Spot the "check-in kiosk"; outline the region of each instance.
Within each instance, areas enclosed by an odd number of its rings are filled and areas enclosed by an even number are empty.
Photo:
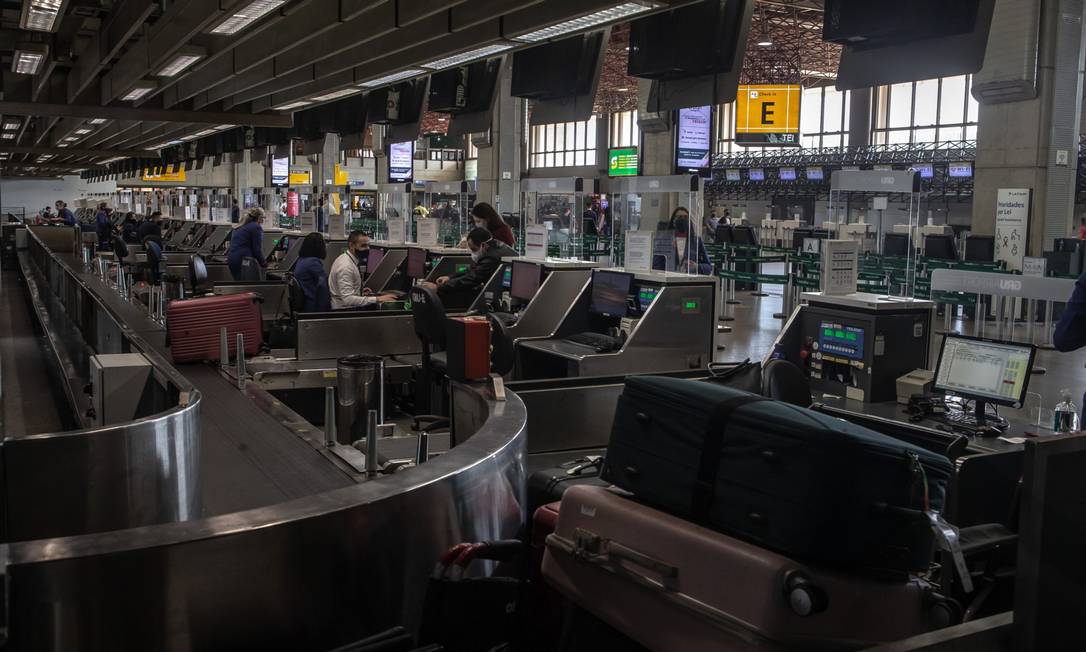
[[[553,338],[520,341],[516,346],[516,379],[533,379],[609,375],[704,368],[713,359],[719,280],[714,277],[662,272],[629,272],[621,268],[593,270],[591,280],[567,312]]]

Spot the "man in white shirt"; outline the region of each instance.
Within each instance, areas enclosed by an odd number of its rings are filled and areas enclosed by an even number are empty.
[[[346,251],[337,257],[332,266],[328,278],[332,309],[337,310],[357,308],[395,300],[393,295],[371,295],[369,288],[363,288],[362,277],[359,268],[359,256],[364,252],[369,252],[369,238],[363,231],[352,231],[349,236]]]

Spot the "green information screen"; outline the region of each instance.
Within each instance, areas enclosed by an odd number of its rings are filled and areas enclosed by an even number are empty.
[[[609,150],[609,177],[637,176],[638,172],[638,148],[634,147],[626,148],[613,148]]]

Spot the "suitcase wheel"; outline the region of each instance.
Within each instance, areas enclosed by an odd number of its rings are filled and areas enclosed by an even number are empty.
[[[932,593],[928,596],[930,601],[927,607],[927,616],[929,631],[949,627],[961,623],[963,618],[962,609],[958,602],[936,593]]]
[[[828,600],[823,590],[814,585],[799,572],[793,571],[785,575],[784,588],[785,596],[791,609],[796,615],[804,617],[823,612],[828,606]]]

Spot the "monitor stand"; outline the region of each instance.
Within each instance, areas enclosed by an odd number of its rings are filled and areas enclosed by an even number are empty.
[[[986,414],[987,401],[976,399],[974,403],[974,407],[971,411],[957,410],[950,409],[949,404],[944,420],[951,425],[964,429],[989,432],[994,436],[999,431],[1006,430],[1009,426],[1007,420],[1000,416]]]

